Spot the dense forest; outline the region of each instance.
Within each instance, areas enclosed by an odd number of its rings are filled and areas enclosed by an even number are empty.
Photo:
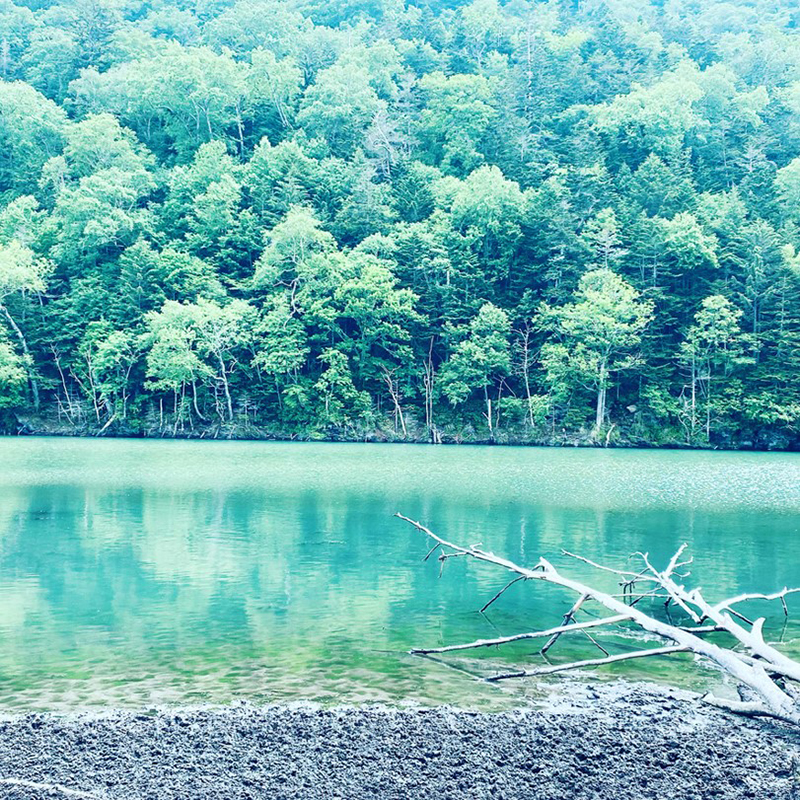
[[[793,0],[572,0],[406,4],[401,0],[34,0],[3,3],[0,15],[0,429],[16,432],[674,445],[795,448],[800,439],[800,13]]]

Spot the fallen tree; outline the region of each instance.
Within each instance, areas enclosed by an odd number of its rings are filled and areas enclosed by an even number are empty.
[[[539,581],[560,586],[575,593],[578,599],[565,615],[561,625],[554,628],[434,648],[418,648],[409,652],[418,655],[440,654],[501,645],[527,639],[547,639],[540,652],[545,654],[563,634],[582,633],[603,653],[603,657],[489,675],[484,679],[491,682],[542,675],[585,667],[594,667],[626,660],[683,653],[692,653],[713,663],[737,682],[740,700],[732,700],[708,694],[703,698],[705,702],[739,714],[769,717],[800,726],[800,663],[786,656],[765,640],[763,633],[764,617],[750,621],[737,607],[751,600],[781,601],[784,613],[788,616],[787,596],[800,590],[786,588],[772,594],[742,594],[713,604],[707,601],[699,588],[688,588],[681,582],[690,574],[685,570],[691,563],[691,558],[682,561],[687,545],[680,546],[664,570],[658,570],[651,562],[647,553],[633,554],[642,563],[639,570],[618,569],[596,563],[584,557],[562,550],[564,555],[616,576],[622,589],[619,595],[604,592],[565,575],[542,556],[532,568],[522,567],[477,545],[463,546],[445,540],[420,523],[398,513],[397,517],[411,524],[434,543],[425,557],[426,561],[437,552],[441,571],[448,560],[455,557],[466,557],[497,566],[514,576],[482,607],[483,612],[501,597],[506,590],[519,581]],[[632,624],[662,640],[663,646],[612,655],[590,634],[592,630]],[[611,615],[585,622],[575,622],[577,613],[590,601],[604,607]],[[663,600],[665,620],[643,610],[645,599]],[[708,634],[725,634],[729,642],[722,645],[710,640]],[[676,624],[669,613],[672,607],[679,612],[686,624]]]

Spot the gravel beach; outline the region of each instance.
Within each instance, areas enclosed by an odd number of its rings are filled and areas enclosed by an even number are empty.
[[[768,723],[739,719],[699,704],[696,696],[677,690],[619,683],[590,685],[577,683],[551,698],[544,708],[497,713],[478,713],[447,708],[431,709],[344,708],[332,710],[303,706],[257,708],[248,704],[224,709],[156,710],[140,713],[124,711],[62,715],[42,714],[0,717],[0,798],[19,800],[77,797],[128,800],[274,799],[449,798],[536,798],[540,800],[710,800],[800,798],[800,734]]]

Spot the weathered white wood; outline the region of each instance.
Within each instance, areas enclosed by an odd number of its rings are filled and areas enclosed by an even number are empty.
[[[539,676],[582,668],[606,665],[618,662],[646,657],[668,655],[683,652],[688,652],[688,648],[678,645],[673,645],[660,648],[654,648],[609,656],[604,658],[589,659],[556,665],[550,665],[522,671],[494,674],[485,679],[490,682],[495,682],[510,679]]]
[[[736,602],[745,601],[738,597],[722,603],[722,608],[713,606],[706,601],[699,589],[688,590],[673,579],[679,568],[689,563],[679,561],[687,545],[682,545],[670,561],[667,569],[660,573],[650,562],[647,554],[640,554],[646,566],[646,575],[601,566],[582,557],[578,559],[626,578],[654,582],[698,625],[706,619],[730,634],[748,649],[749,654],[741,654],[705,640],[698,635],[699,631],[666,623],[615,597],[561,574],[549,561],[542,557],[533,568],[526,568],[476,546],[464,547],[443,539],[418,522],[398,513],[397,517],[412,525],[442,548],[441,563],[453,556],[465,556],[501,567],[526,579],[546,582],[568,589],[581,597],[593,600],[613,613],[615,621],[629,620],[648,632],[674,643],[672,647],[659,649],[663,652],[690,651],[715,663],[758,697],[759,714],[771,716],[800,725],[800,708],[792,695],[782,689],[768,674],[767,669],[800,683],[800,665],[765,642],[761,633],[763,619],[756,621],[749,631],[734,621],[724,609]],[[471,643],[463,646],[450,646],[447,651],[487,645]],[[607,659],[591,659],[592,666],[612,662]],[[786,589],[774,596],[782,599],[793,590]],[[730,710],[736,710],[734,704],[718,701]],[[533,670],[518,675],[544,674]],[[656,653],[648,650],[637,657]],[[522,634],[521,638],[534,638],[529,634]],[[504,637],[508,641],[515,641],[514,637]],[[625,660],[620,657],[610,656],[615,660]],[[574,623],[569,629],[579,629]],[[772,596],[758,596],[763,600]],[[446,652],[441,648],[432,652]]]
[[[416,648],[408,651],[412,654],[426,655],[431,654],[437,654],[502,645],[524,640],[547,637],[575,631],[581,631],[602,626],[611,625],[630,620],[630,615],[616,615],[586,622],[568,624],[545,630],[489,639],[481,639],[472,642],[435,648]]]
[[[108,797],[105,791],[88,791],[78,790],[59,784],[44,783],[31,781],[12,777],[0,777],[0,784],[10,786],[18,787],[44,793],[59,793],[69,797],[84,798],[88,800],[103,800]],[[27,795],[32,797],[37,795]]]

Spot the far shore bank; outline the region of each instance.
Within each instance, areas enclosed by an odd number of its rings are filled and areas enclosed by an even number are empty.
[[[436,798],[571,800],[742,800],[791,800],[799,790],[800,734],[770,723],[739,718],[702,705],[694,694],[647,684],[596,684],[575,682],[552,697],[544,707],[488,714],[448,708],[322,708],[311,706],[257,707],[246,704],[224,708],[11,715],[0,716],[0,797],[21,800],[73,797],[114,799],[161,798],[193,800],[261,798],[424,800]]]
[[[529,436],[516,429],[499,430],[493,438],[472,429],[445,429],[438,431],[434,441],[427,432],[417,431],[404,436],[390,429],[379,428],[361,431],[338,429],[319,431],[292,432],[249,425],[222,425],[182,430],[152,427],[142,429],[123,426],[88,426],[78,427],[50,424],[36,424],[26,421],[0,435],[12,436],[84,438],[117,438],[150,440],[257,441],[406,444],[576,448],[687,450],[710,451],[800,452],[800,438],[794,439],[784,435],[770,434],[748,438],[719,438],[709,443],[698,442],[690,443],[676,439],[655,441],[630,435],[624,431],[613,436],[594,438],[590,431],[569,432],[548,436]]]

